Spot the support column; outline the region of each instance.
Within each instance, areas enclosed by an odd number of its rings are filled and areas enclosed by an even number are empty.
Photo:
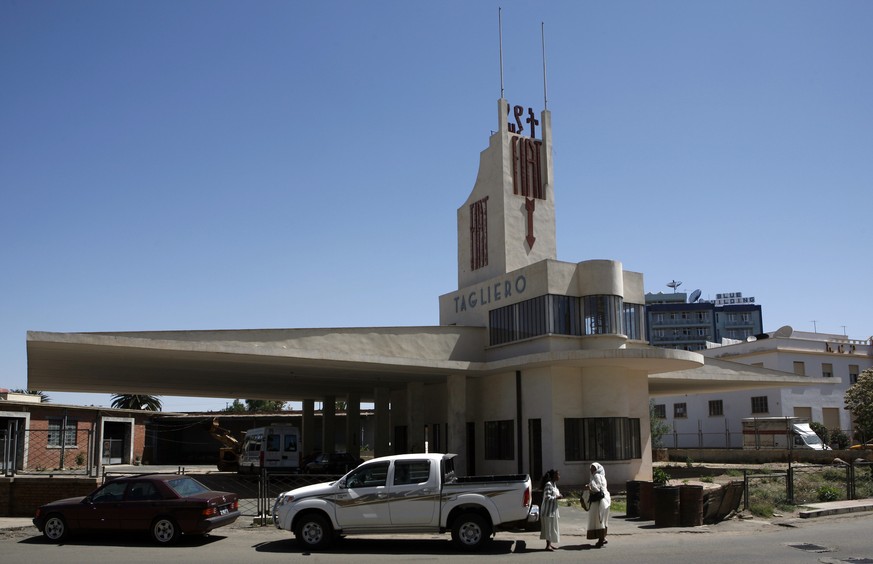
[[[310,399],[306,399],[302,401],[302,438],[303,450],[302,455],[305,457],[316,451],[316,427],[314,411],[314,400]]]
[[[425,452],[424,389],[424,384],[419,382],[408,383],[406,392],[407,402],[408,450],[409,453],[421,453]]]
[[[336,406],[336,397],[332,395],[323,397],[322,416],[322,451],[326,453],[336,452],[336,420],[335,416]]]
[[[346,399],[347,406],[346,409],[346,451],[356,459],[360,458],[361,444],[360,394],[356,393],[349,393]]]
[[[390,394],[388,388],[380,387],[374,390],[375,423],[374,436],[375,434],[374,457],[386,456],[390,454],[390,407]]]
[[[466,425],[467,421],[466,410],[466,375],[449,375],[446,380],[447,392],[447,410],[446,419],[448,427],[446,433],[447,452],[457,453],[454,462],[456,474],[460,476],[466,475],[467,469]]]

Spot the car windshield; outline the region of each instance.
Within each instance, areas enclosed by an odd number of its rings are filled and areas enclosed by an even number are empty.
[[[181,478],[172,479],[167,481],[168,486],[181,497],[188,497],[210,491],[208,488],[193,478],[187,477],[179,477]]]

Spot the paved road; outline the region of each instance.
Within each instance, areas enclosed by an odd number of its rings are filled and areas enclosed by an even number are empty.
[[[122,562],[126,564],[172,562],[200,563],[289,562],[347,562],[353,559],[356,564],[442,560],[488,562],[576,562],[589,559],[599,564],[637,562],[649,564],[765,562],[778,564],[853,563],[873,563],[873,544],[869,541],[873,527],[873,512],[812,519],[790,519],[780,522],[735,519],[708,526],[674,529],[657,529],[651,523],[613,517],[608,545],[601,550],[593,549],[584,532],[585,514],[576,508],[562,508],[562,540],[559,551],[545,552],[537,532],[501,532],[485,552],[471,555],[456,552],[446,535],[387,535],[347,538],[326,553],[309,553],[299,548],[289,533],[270,527],[253,527],[243,520],[203,538],[186,538],[176,547],[156,547],[143,536],[116,538],[108,541],[96,536],[75,537],[61,546],[45,541],[33,527],[0,531],[0,560],[5,563],[61,562],[70,563]]]

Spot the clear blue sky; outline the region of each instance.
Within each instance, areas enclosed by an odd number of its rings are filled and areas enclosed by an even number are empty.
[[[403,325],[438,325],[438,296],[457,289],[455,213],[474,185],[479,156],[496,124],[496,101],[500,94],[497,13],[502,5],[506,98],[513,104],[543,108],[540,22],[545,22],[549,103],[553,116],[559,260],[574,262],[607,257],[645,275],[647,292],[665,291],[673,278],[713,299],[718,292],[741,291],[762,305],[766,331],[785,325],[864,338],[873,334],[871,192],[873,176],[873,1],[397,2],[55,1],[0,1],[0,387],[26,387],[26,330],[67,332]],[[220,410],[228,399],[164,398],[166,410]],[[55,402],[108,405],[109,396],[49,393]]]

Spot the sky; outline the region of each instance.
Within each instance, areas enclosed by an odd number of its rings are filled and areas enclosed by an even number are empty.
[[[457,289],[456,214],[475,184],[479,157],[497,123],[497,101],[501,94],[498,8],[502,8],[503,94],[510,104],[552,111],[558,260],[613,259],[644,275],[646,292],[672,292],[666,283],[681,280],[680,292],[700,289],[703,299],[738,290],[761,306],[766,332],[785,326],[864,339],[873,335],[871,185],[873,181],[873,1],[743,1],[501,2],[132,0],[0,1],[0,388],[27,388],[26,333],[438,325],[438,296]],[[164,398],[164,411],[202,411],[223,409],[233,398]],[[111,395],[45,392],[57,403],[109,406]]]

